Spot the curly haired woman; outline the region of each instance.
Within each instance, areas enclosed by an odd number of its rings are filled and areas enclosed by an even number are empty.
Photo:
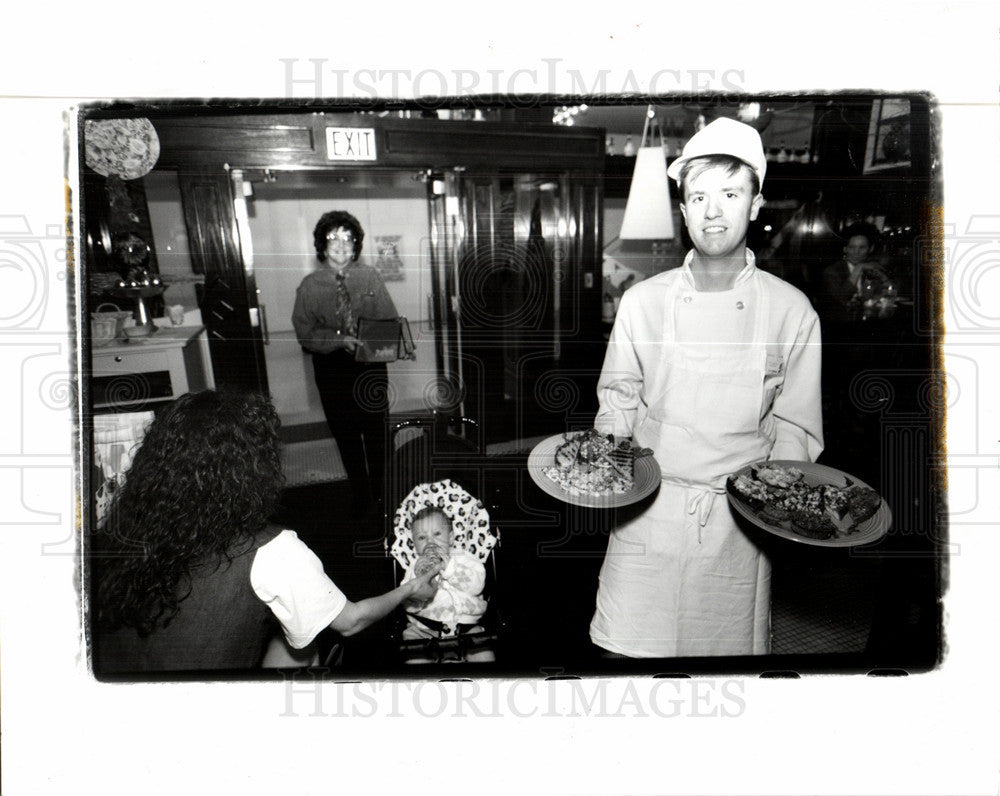
[[[390,613],[405,600],[427,601],[434,595],[427,576],[385,594],[351,603],[325,573],[318,557],[291,531],[267,524],[283,484],[278,439],[279,418],[269,400],[258,394],[208,391],[183,395],[152,422],[104,528],[96,535],[93,562],[97,570],[94,619],[94,662],[97,673],[107,673],[251,668],[263,664],[266,645],[279,626],[291,651],[305,650],[326,626],[347,637]],[[291,660],[309,661],[294,651]]]
[[[297,290],[292,319],[298,341],[304,350],[312,355],[315,379],[328,426],[336,441],[359,508],[367,508],[372,498],[382,498],[386,438],[385,423],[388,408],[388,377],[385,363],[355,361],[359,318],[380,319],[395,318],[398,314],[378,270],[358,262],[363,247],[364,231],[355,216],[343,211],[330,211],[321,217],[314,228],[313,241],[320,267],[304,278]]]

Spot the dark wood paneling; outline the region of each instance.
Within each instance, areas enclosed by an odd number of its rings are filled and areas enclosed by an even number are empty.
[[[194,174],[180,173],[179,177],[183,207],[193,266],[196,271],[205,275],[205,284],[197,286],[199,306],[207,329],[215,381],[218,386],[230,386],[256,390],[268,394],[268,385],[260,329],[251,324],[251,311],[256,309],[255,282],[244,271],[228,174]]]
[[[515,166],[522,168],[541,166],[553,168],[602,168],[603,160],[599,135],[573,136],[558,133],[559,127],[499,129],[494,125],[461,125],[449,126],[445,125],[428,136],[428,131],[410,128],[383,130],[383,137],[386,157],[406,159],[445,167],[449,165],[489,165],[494,167]]]
[[[316,140],[312,115],[261,117],[227,116],[211,117],[156,118],[153,122],[160,140],[161,152],[156,168],[181,170],[197,166],[220,166],[226,163],[237,165],[290,165],[314,162],[325,156],[320,142]]]
[[[317,148],[311,125],[265,124],[257,122],[236,128],[224,121],[209,123],[193,120],[166,122],[162,121],[157,122],[158,134],[169,139],[172,152],[177,153],[205,151],[264,152],[315,152]]]
[[[601,172],[604,164],[603,134],[600,130],[505,123],[386,118],[353,114],[304,112],[272,115],[206,115],[152,117],[162,146],[157,168],[179,170],[228,164],[235,168],[435,167],[439,168],[488,166],[492,169],[521,169],[541,166],[587,172]],[[326,157],[326,127],[374,128],[378,153],[378,161],[331,161]]]

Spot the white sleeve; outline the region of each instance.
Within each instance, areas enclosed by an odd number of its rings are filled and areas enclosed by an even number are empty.
[[[306,646],[339,615],[347,603],[347,598],[326,574],[321,561],[294,531],[285,530],[257,551],[250,573],[250,583],[255,593],[270,609],[281,625],[288,643],[298,649]]]
[[[597,388],[599,407],[593,426],[603,433],[610,433],[618,437],[630,437],[634,434],[643,383],[642,368],[635,349],[631,317],[634,296],[627,292],[623,295],[610,336]]]
[[[460,591],[473,596],[481,594],[485,585],[485,567],[476,556],[462,550],[454,550],[442,574],[442,578]]]
[[[787,459],[815,461],[823,449],[822,399],[820,390],[821,380],[821,335],[820,324],[815,312],[810,311],[799,328],[788,358],[784,383],[774,402],[773,409],[776,426],[776,439],[770,455],[771,459]]]

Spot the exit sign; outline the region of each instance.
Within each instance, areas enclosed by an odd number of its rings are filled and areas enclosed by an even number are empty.
[[[353,128],[327,127],[326,134],[327,156],[329,160],[364,161],[372,161],[377,160],[375,137],[375,130],[371,128]]]

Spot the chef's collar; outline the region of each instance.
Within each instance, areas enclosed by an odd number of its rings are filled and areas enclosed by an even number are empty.
[[[734,288],[749,279],[756,268],[755,263],[755,255],[748,247],[745,251],[746,264],[737,276],[733,284]],[[682,268],[683,277],[687,284],[692,290],[696,290],[696,284],[691,267],[691,263],[693,259],[694,251],[692,248],[687,254],[683,263]]]

